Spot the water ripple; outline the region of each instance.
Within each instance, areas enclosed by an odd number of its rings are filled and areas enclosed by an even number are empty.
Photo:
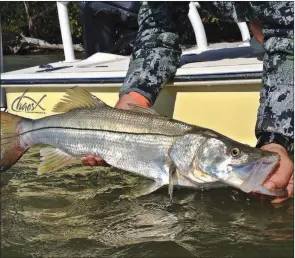
[[[38,147],[27,152],[19,163],[9,171],[1,174],[1,250],[3,257],[196,257],[246,257],[283,257],[293,257],[293,228],[294,207],[293,199],[281,205],[273,206],[266,201],[262,201],[233,189],[218,189],[203,191],[194,191],[186,189],[176,189],[173,203],[170,203],[166,188],[160,190],[155,193],[132,200],[120,199],[121,195],[137,192],[150,181],[104,168],[95,168],[75,166],[47,175],[37,176],[36,172],[39,162]]]

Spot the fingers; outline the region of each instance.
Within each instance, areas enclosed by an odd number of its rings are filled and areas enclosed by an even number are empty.
[[[128,94],[126,94],[122,96],[119,100],[115,106],[116,108],[121,109],[126,109],[126,110],[130,109],[129,104],[129,103],[134,104],[136,104],[136,101]]]
[[[264,38],[264,37],[261,31],[262,26],[262,22],[261,22],[257,20],[253,20],[249,22],[249,27],[251,31],[253,34],[253,35],[259,43],[262,43]]]
[[[290,179],[293,174],[294,169],[294,165],[292,161],[290,159],[287,152],[286,151],[283,147],[277,144],[270,144],[262,147],[261,149],[275,152],[279,154],[280,156],[280,160],[279,164],[275,169],[271,176],[267,179],[263,186],[267,189],[269,190],[273,190],[277,188],[282,188],[287,186]]]
[[[104,160],[99,157],[96,156],[95,158],[97,166],[102,166],[106,167],[109,166]]]
[[[261,194],[257,192],[250,192],[249,195],[254,196],[258,199],[262,201],[271,201],[275,199],[277,197],[267,195]]]
[[[288,195],[286,198],[282,198],[278,197],[271,201],[271,203],[280,203],[288,199],[289,198],[294,196],[294,174],[293,174],[290,179],[288,184],[286,188]]]
[[[92,166],[108,166],[108,165],[104,160],[97,156],[92,155],[88,155],[86,156],[81,158],[81,162],[85,165]]]
[[[279,188],[286,188],[287,192],[287,196],[283,197],[277,197],[270,202],[273,203],[280,203],[288,199],[289,198],[294,196],[294,165],[290,158],[289,157],[287,151],[281,146],[277,144],[269,144],[262,147],[261,148],[261,149],[278,153],[280,156],[280,160],[279,165],[275,168],[273,172],[265,182],[263,186],[267,189],[272,190]]]
[[[267,189],[269,190],[273,190],[277,188],[281,188],[286,187],[293,173],[293,166],[292,162],[287,160],[283,160],[275,170],[274,172],[267,180],[264,184],[263,186]]]
[[[287,196],[285,197],[278,197],[262,195],[258,193],[254,192],[252,192],[249,194],[255,196],[261,200],[268,200],[272,202],[270,203],[276,204],[281,203],[288,199],[292,197],[294,197],[294,175],[293,173],[290,179],[286,188],[287,192]]]
[[[290,197],[294,197],[294,174],[293,174],[290,179],[289,183],[287,187],[288,196]]]

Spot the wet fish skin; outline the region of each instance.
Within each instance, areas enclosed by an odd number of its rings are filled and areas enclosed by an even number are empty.
[[[40,152],[43,159],[38,170],[41,173],[53,171],[78,160],[83,156],[90,154],[101,156],[107,163],[113,166],[154,180],[158,187],[171,183],[189,187],[199,188],[203,185],[207,187],[223,183],[248,191],[257,189],[271,195],[282,195],[282,192],[269,191],[261,187],[261,180],[266,177],[278,161],[278,155],[253,148],[236,142],[218,133],[208,129],[192,125],[157,115],[150,111],[135,107],[131,110],[122,110],[110,107],[81,88],[75,88],[68,91],[66,98],[55,107],[54,111],[65,113],[34,120],[17,118],[11,115],[9,119],[4,114],[3,124],[4,130],[1,136],[5,143],[1,152],[1,171],[6,170],[17,161],[25,150],[36,144],[48,144],[56,147],[58,149],[46,148]],[[239,149],[239,155],[235,157],[230,153],[234,149]],[[8,154],[16,154],[13,159],[8,159]],[[257,173],[257,168],[263,168],[262,174]],[[8,119],[15,127],[7,126]],[[8,147],[10,143],[18,148]],[[170,171],[174,166],[176,171]],[[169,180],[171,175],[173,176],[173,180]]]
[[[39,144],[46,144],[54,146],[73,157],[79,159],[89,153],[100,156],[109,164],[118,168],[155,180],[160,185],[165,185],[169,184],[169,165],[171,162],[168,153],[169,149],[176,139],[183,137],[157,134],[139,133],[125,133],[121,132],[93,129],[87,130],[83,129],[63,128],[54,123],[56,127],[42,127],[42,125],[34,124],[34,129],[30,129],[22,135],[23,142],[29,143],[31,146]],[[193,185],[191,182],[183,182],[188,180],[184,178],[179,178],[175,181],[180,185],[195,187],[200,188],[202,183],[206,183],[201,179]],[[215,182],[219,180],[213,177],[206,181]],[[29,125],[21,124],[23,128],[28,128]]]
[[[225,137],[218,136],[217,138],[209,138],[204,142],[199,150],[199,154],[195,164],[200,170],[213,176],[228,184],[247,192],[256,191],[264,194],[278,196],[286,196],[286,189],[268,190],[261,186],[265,180],[277,165],[280,159],[279,155],[276,153],[265,151],[242,144]]]

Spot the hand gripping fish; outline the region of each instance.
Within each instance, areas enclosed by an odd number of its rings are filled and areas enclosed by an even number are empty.
[[[271,191],[261,187],[264,181],[279,161],[279,156],[275,153],[264,151],[239,143],[212,130],[185,123],[159,115],[153,110],[133,105],[130,110],[123,110],[110,107],[84,89],[76,87],[68,90],[64,98],[52,110],[58,114],[34,120],[24,118],[7,113],[1,111],[1,163],[0,170],[5,171],[15,164],[25,152],[31,147],[38,144],[47,144],[55,147],[47,147],[40,150],[41,162],[38,170],[39,174],[55,171],[72,163],[80,162],[81,157],[90,154],[99,156],[112,166],[154,180],[154,184],[145,194],[152,192],[164,185],[169,185],[169,192],[172,197],[172,185],[197,188],[207,188],[219,186],[223,184],[232,186],[245,192],[256,191],[267,195],[284,196],[287,190],[281,189]]]

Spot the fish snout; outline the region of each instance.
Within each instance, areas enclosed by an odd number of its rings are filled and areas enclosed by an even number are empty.
[[[282,189],[270,190],[267,189],[262,186],[265,181],[277,166],[280,160],[280,156],[275,153],[269,153],[258,160],[253,161],[247,164],[242,165],[238,166],[231,166],[232,171],[232,175],[231,180],[234,181],[234,184],[243,191],[248,193],[251,192],[258,192],[262,194],[274,196],[286,196],[286,189]]]

